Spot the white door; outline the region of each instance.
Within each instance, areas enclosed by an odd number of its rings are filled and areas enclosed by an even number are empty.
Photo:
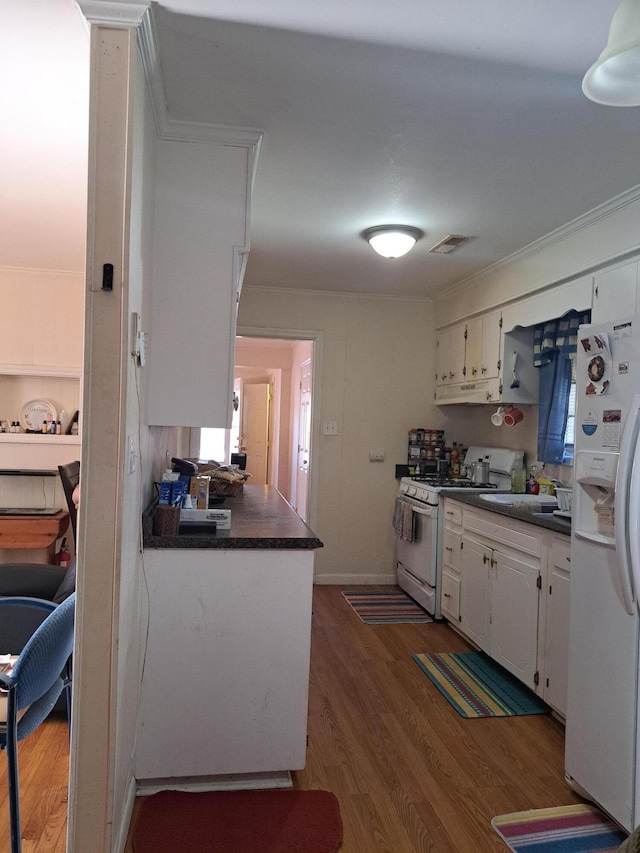
[[[465,536],[461,555],[460,626],[464,633],[483,650],[488,650],[489,640],[489,596],[490,564],[492,557],[492,550]]]
[[[250,485],[263,485],[267,484],[268,468],[268,453],[269,393],[270,387],[267,383],[251,384],[244,383],[243,387],[242,404],[242,432],[243,446],[247,456],[246,470],[251,474]]]
[[[525,683],[532,690],[536,689],[538,621],[540,591],[538,587],[539,568],[494,550],[493,555],[495,571],[491,599],[490,654],[502,666]]]
[[[549,574],[546,604],[546,613],[544,657],[545,665],[544,675],[545,679],[544,699],[556,709],[566,716],[566,708],[568,673],[570,569],[571,558],[570,537],[556,537],[553,542],[551,552],[552,557]]]
[[[300,395],[298,417],[298,440],[296,490],[296,511],[304,521],[308,521],[309,472],[311,438],[312,371],[311,359],[306,359],[299,367]]]

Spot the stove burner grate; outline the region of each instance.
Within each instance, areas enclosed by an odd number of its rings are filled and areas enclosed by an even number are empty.
[[[496,483],[475,483],[468,479],[462,478],[441,478],[430,476],[418,476],[411,477],[412,481],[418,482],[427,485],[431,485],[435,487],[446,488],[473,488],[486,490],[491,489],[497,489]]]

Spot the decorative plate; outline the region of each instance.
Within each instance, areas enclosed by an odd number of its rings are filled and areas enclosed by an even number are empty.
[[[20,424],[25,430],[34,431],[40,431],[42,427],[43,421],[57,420],[57,411],[53,404],[49,401],[41,399],[37,399],[28,402],[21,407],[19,417]]]

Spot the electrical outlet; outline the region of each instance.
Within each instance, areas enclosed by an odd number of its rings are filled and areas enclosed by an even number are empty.
[[[337,420],[327,420],[323,422],[322,429],[323,435],[328,436],[334,436],[338,434],[338,424]]]
[[[369,451],[369,462],[380,462],[384,461],[385,456],[384,452],[380,451]]]

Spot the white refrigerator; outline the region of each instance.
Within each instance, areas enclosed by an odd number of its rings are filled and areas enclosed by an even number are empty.
[[[574,480],[571,565],[569,671],[565,766],[568,781],[577,791],[598,804],[628,831],[640,823],[639,632],[640,558],[640,450],[638,441],[640,416],[640,316],[601,325],[582,326],[578,332]]]

